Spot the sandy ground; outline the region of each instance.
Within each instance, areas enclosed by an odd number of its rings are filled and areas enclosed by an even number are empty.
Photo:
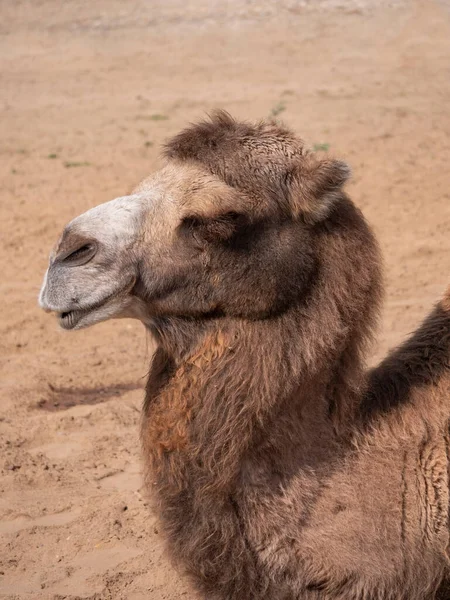
[[[93,205],[127,193],[139,180],[158,166],[158,147],[169,136],[214,107],[223,107],[239,117],[253,119],[275,114],[297,130],[312,145],[317,144],[352,164],[354,175],[349,191],[377,231],[385,258],[387,298],[374,360],[411,331],[448,284],[450,271],[450,12],[448,3],[359,1],[195,2],[108,1],[0,0],[0,176],[0,286],[2,307],[0,329],[0,594],[1,598],[169,600],[193,596],[165,559],[157,524],[142,490],[138,429],[142,390],[154,346],[138,322],[118,321],[73,334],[61,333],[53,319],[38,310],[36,299],[50,249],[65,222]]]

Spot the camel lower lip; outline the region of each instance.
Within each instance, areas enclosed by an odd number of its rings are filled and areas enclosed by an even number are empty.
[[[74,328],[79,322],[83,315],[90,311],[82,310],[72,310],[74,311],[63,312],[59,314],[59,323],[62,328],[69,330]]]
[[[108,298],[98,304],[84,309],[75,309],[71,311],[63,312],[59,313],[59,323],[62,328],[66,330],[70,330],[75,328],[79,323],[83,317],[91,313],[100,308],[108,302],[109,298]]]

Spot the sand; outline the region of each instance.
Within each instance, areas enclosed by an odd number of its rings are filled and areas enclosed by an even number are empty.
[[[167,562],[157,523],[142,488],[138,432],[143,387],[154,347],[140,323],[126,320],[102,324],[83,332],[65,333],[37,305],[37,296],[50,250],[66,221],[92,206],[124,194],[159,165],[159,145],[187,123],[220,106],[240,118],[255,119],[274,114],[296,130],[307,142],[349,162],[354,174],[348,190],[376,230],[385,259],[386,301],[373,362],[408,334],[438,299],[450,278],[450,109],[450,12],[448,2],[302,1],[265,2],[97,1],[3,0],[0,4],[0,105],[1,113],[0,266],[1,313],[0,326],[0,592],[1,598],[169,600],[193,597],[185,582]]]

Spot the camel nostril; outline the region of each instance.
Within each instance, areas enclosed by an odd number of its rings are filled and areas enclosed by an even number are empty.
[[[84,244],[75,250],[66,255],[61,261],[70,265],[75,266],[81,265],[86,263],[93,258],[97,251],[97,244],[91,242]]]

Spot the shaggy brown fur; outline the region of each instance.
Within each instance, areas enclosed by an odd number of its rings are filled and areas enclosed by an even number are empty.
[[[142,425],[147,485],[155,501],[171,554],[209,600],[449,600],[449,545],[450,290],[415,334],[373,371],[366,374],[364,356],[376,319],[381,296],[380,258],[376,242],[362,215],[342,190],[350,170],[340,161],[318,159],[289,131],[275,124],[240,124],[223,112],[178,134],[166,147],[167,166],[144,182],[130,196],[113,200],[78,217],[67,226],[52,256],[40,296],[41,307],[58,313],[63,328],[83,327],[113,317],[139,317],[159,341],[147,385]]]
[[[363,357],[377,313],[381,292],[377,245],[361,214],[341,190],[349,171],[341,162],[316,160],[290,132],[272,124],[238,124],[222,112],[210,121],[188,128],[167,145],[167,156],[176,164],[187,163],[206,169],[245,198],[246,213],[221,211],[220,202],[196,210],[185,227],[207,255],[216,301],[210,313],[192,315],[180,314],[154,319],[153,330],[160,344],[149,376],[142,429],[148,486],[155,497],[172,556],[180,563],[207,599],[236,600],[418,600],[448,597],[442,586],[448,571],[448,465],[450,313],[448,299],[440,304],[414,336],[365,379]],[[178,292],[196,298],[199,284],[194,275]]]

